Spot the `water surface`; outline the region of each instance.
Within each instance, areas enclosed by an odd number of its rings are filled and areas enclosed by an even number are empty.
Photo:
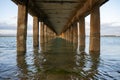
[[[86,52],[83,52],[77,51],[77,44],[74,44],[63,39],[59,38],[54,39],[46,43],[40,45],[40,49],[34,51],[32,45],[32,37],[28,37],[27,44],[27,52],[22,55],[17,55],[16,48],[16,38],[14,37],[0,37],[0,80],[119,80],[120,78],[120,37],[101,37],[101,51],[100,55],[98,54],[89,54],[88,50],[89,46],[89,37],[87,37],[86,44]]]

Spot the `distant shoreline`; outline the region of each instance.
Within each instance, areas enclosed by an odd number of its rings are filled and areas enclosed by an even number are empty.
[[[117,35],[101,35],[101,37],[120,37],[120,34],[119,36]],[[17,37],[14,35],[0,35],[0,37]],[[32,35],[28,35],[27,37],[34,37]],[[86,37],[91,37],[88,35],[86,35]]]

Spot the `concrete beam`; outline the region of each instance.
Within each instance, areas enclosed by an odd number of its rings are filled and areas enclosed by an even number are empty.
[[[81,9],[81,5],[80,8],[78,8],[74,14],[68,21],[65,27],[67,28],[69,26],[74,22],[77,22],[75,21],[79,20],[79,18],[84,16],[84,17],[90,14],[91,10],[92,10],[97,7],[99,6],[99,7],[104,3],[108,1],[109,0],[87,0],[85,4],[84,4],[82,8]]]

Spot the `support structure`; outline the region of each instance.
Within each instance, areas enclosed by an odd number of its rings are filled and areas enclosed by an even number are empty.
[[[32,14],[33,18],[33,44],[34,48],[36,48],[40,46],[39,41],[40,39],[40,43],[45,43],[54,38],[55,38],[56,34],[58,37],[59,35],[70,42],[76,43],[79,42],[80,44],[80,51],[84,51],[85,47],[85,17],[90,14],[91,14],[90,25],[90,42],[89,49],[90,53],[96,52],[100,52],[100,12],[99,10],[100,6],[110,0],[87,0],[73,1],[75,0],[68,1],[64,0],[60,1],[54,0],[56,1],[47,1],[29,0],[11,0],[18,5],[18,15],[17,34],[17,50],[21,55],[21,52],[26,52],[26,48],[27,32],[27,19],[28,9],[31,16]],[[78,32],[77,23],[78,19],[80,19],[79,21],[80,25],[79,29],[80,35],[79,34],[80,39],[78,42]],[[41,21],[40,30],[39,29],[39,21],[40,19]],[[66,5],[69,3],[73,6],[71,7]],[[47,6],[39,6],[42,5],[46,5],[46,1],[48,3]],[[60,10],[64,10],[64,12],[62,15]],[[60,3],[65,3],[61,5],[63,6],[58,6],[62,4]],[[62,8],[65,7],[65,9]],[[57,1],[57,5],[56,3]],[[67,12],[67,16],[66,14]],[[37,19],[39,18],[39,20]],[[39,30],[40,32],[39,34]],[[40,36],[38,35],[40,34]],[[75,3],[77,4],[74,4]],[[50,6],[52,7],[49,7]]]
[[[79,30],[80,28],[79,32],[80,30],[80,36],[79,34],[80,40],[80,51],[84,51],[85,49],[85,18],[83,17],[81,17],[79,21]]]
[[[39,47],[39,21],[37,16],[33,16],[33,46],[35,49]]]
[[[78,31],[77,22],[75,22],[75,43],[78,43]]]
[[[91,17],[90,22],[90,45],[89,49],[90,53],[97,53],[95,52],[100,53],[100,14],[99,7],[98,7],[96,8],[95,9],[91,11],[91,15],[90,19]]]
[[[44,43],[44,23],[42,22],[40,22],[40,43]]]
[[[17,51],[20,52],[26,52],[26,46],[27,32],[27,14],[28,10],[27,9],[27,5],[25,4],[18,4],[18,18],[17,31]]]

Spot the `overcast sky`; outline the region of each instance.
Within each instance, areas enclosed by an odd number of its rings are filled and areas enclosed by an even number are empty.
[[[120,12],[120,0],[109,0],[108,2],[103,5],[100,9],[101,21],[101,34],[104,35],[120,35],[120,14],[119,16]],[[15,4],[10,0],[1,0],[0,3],[0,35],[7,35],[9,34],[14,35],[12,34],[16,35],[17,21],[17,14],[18,8],[17,10],[17,5]],[[29,14],[28,17],[28,33],[32,33],[32,18]],[[85,20],[86,20],[86,33],[89,34],[89,30],[90,16],[87,16]]]

